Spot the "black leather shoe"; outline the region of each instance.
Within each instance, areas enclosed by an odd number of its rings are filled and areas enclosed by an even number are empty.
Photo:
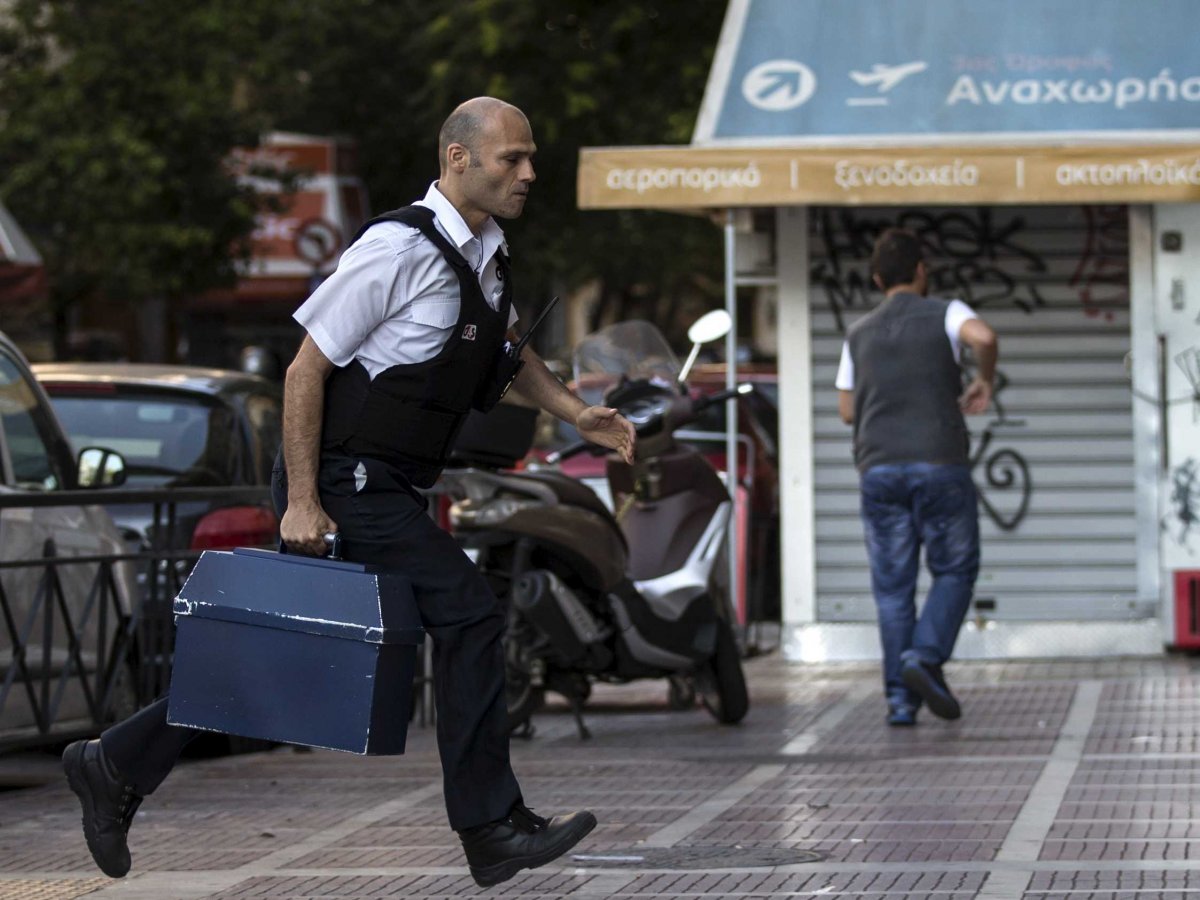
[[[87,845],[95,862],[106,875],[116,878],[124,877],[130,869],[131,859],[126,840],[128,830],[142,797],[134,793],[130,785],[124,783],[106,758],[99,740],[73,742],[63,753],[63,766],[71,789],[79,798],[82,809],[82,823]]]
[[[961,717],[960,705],[946,684],[940,666],[925,663],[917,659],[908,659],[902,665],[901,676],[905,686],[919,694],[933,713],[944,719],[952,720]]]
[[[519,802],[506,818],[475,828],[459,832],[472,876],[478,885],[486,887],[506,881],[522,869],[539,867],[561,856],[596,827],[596,819],[591,812],[579,812],[547,819],[538,816]]]
[[[917,707],[906,703],[890,703],[888,708],[887,725],[894,727],[906,727],[915,726],[916,723]]]

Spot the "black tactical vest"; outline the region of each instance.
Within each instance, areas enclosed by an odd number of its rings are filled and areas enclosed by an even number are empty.
[[[968,464],[969,436],[957,401],[962,391],[962,375],[945,330],[946,300],[904,293],[887,298],[878,308],[852,326],[847,338],[854,369],[854,446],[856,467],[861,471],[885,463],[927,462],[942,464]]]
[[[395,221],[416,228],[440,250],[459,278],[460,316],[439,354],[419,363],[392,366],[372,379],[358,360],[334,371],[326,381],[321,452],[339,452],[350,456],[376,458],[397,467],[415,487],[431,487],[449,458],[454,442],[469,413],[495,380],[496,361],[506,336],[512,293],[508,262],[502,252],[497,254],[503,291],[498,311],[488,305],[475,273],[454,246],[435,228],[433,210],[413,205],[375,217],[364,225],[353,240],[357,241],[367,229],[380,222]]]

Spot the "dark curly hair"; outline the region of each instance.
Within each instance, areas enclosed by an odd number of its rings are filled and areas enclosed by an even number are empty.
[[[916,277],[918,265],[923,261],[922,245],[919,237],[912,231],[900,228],[889,228],[880,235],[874,246],[870,263],[872,276],[877,277],[882,287],[886,291],[897,285],[912,283]]]

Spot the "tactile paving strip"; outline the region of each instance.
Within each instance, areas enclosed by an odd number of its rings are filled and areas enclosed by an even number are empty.
[[[98,878],[61,880],[0,880],[0,900],[69,900],[86,895],[112,884],[112,880],[105,877]]]

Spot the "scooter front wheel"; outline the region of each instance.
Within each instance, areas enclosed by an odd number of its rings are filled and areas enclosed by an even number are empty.
[[[717,635],[714,655],[705,666],[698,681],[703,705],[717,721],[723,724],[736,724],[744,718],[749,708],[749,698],[737,644],[731,625],[726,620],[718,620],[717,625]]]

